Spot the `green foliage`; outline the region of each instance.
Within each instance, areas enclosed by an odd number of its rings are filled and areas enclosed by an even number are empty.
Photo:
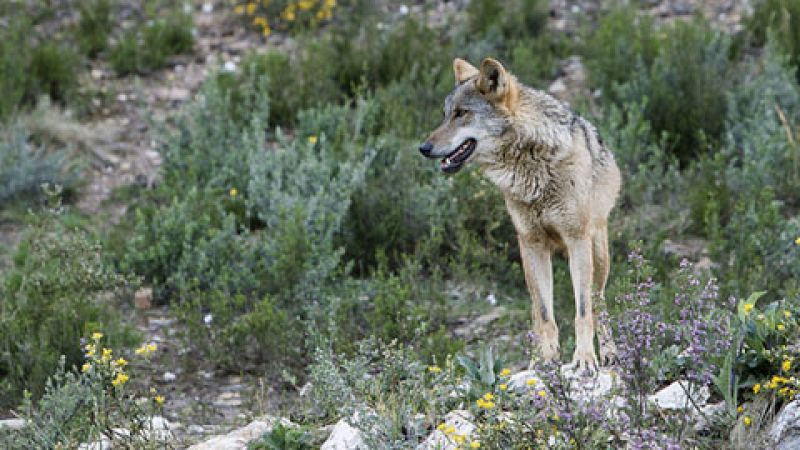
[[[128,448],[155,449],[164,448],[171,432],[151,417],[161,412],[163,398],[152,394],[143,395],[130,387],[127,377],[136,376],[126,371],[127,360],[121,365],[110,352],[108,358],[98,354],[102,337],[91,341],[87,346],[94,345],[97,352],[90,356],[87,350],[86,361],[80,372],[74,367],[67,370],[63,356],[48,378],[41,398],[34,402],[30,395],[26,395],[17,413],[28,423],[22,430],[7,432],[0,430],[0,446],[9,449],[50,448],[75,448],[88,442],[106,440],[112,445]],[[111,430],[125,429],[127,433],[119,433]],[[71,345],[78,348],[77,341]]]
[[[798,70],[800,66],[800,2],[793,0],[761,0],[756,3],[752,16],[744,22],[752,35],[756,45],[763,46],[771,35],[775,43],[785,54],[789,55],[790,62],[794,68],[795,74],[800,77]]]
[[[109,37],[113,28],[113,24],[111,12],[111,0],[91,0],[79,4],[79,10],[80,18],[75,31],[75,37],[82,52],[90,58],[94,58],[107,49]]]
[[[0,27],[0,90],[3,94],[0,98],[0,120],[6,119],[11,113],[15,111],[26,94],[28,75],[27,69],[30,65],[31,55],[31,44],[28,39],[31,28],[30,22],[20,15],[15,15],[6,27]]]
[[[29,136],[22,128],[14,127],[6,132],[0,133],[0,196],[0,205],[6,205],[16,202],[24,202],[31,199],[41,199],[43,195],[42,189],[43,185],[61,186],[62,192],[77,187],[77,173],[74,167],[71,168],[65,160],[63,152],[47,152],[42,148],[34,148],[29,141]]]
[[[30,20],[21,13],[17,11],[9,14],[8,25],[0,27],[0,82],[0,90],[3,94],[0,100],[0,120],[4,120],[21,107],[35,104],[41,95],[49,95],[52,100],[63,103],[69,100],[74,94],[77,84],[78,71],[81,67],[80,57],[68,44],[42,38],[35,46],[32,39],[36,34]]]
[[[19,246],[13,258],[14,266],[3,275],[1,291],[4,300],[0,307],[0,377],[4,391],[2,397],[6,403],[20,400],[23,388],[31,391],[35,399],[42,395],[45,381],[57,368],[59,359],[64,355],[68,367],[80,364],[83,356],[78,345],[80,338],[97,329],[105,329],[112,345],[129,344],[132,338],[131,332],[120,324],[118,316],[108,299],[101,300],[100,292],[116,292],[128,285],[128,280],[115,272],[104,262],[100,246],[81,230],[67,228],[52,217],[42,217]]]
[[[248,450],[310,450],[316,448],[312,444],[313,438],[310,432],[302,427],[286,426],[282,424],[278,424],[269,432],[264,435],[258,440],[248,445]]]
[[[731,58],[731,41],[719,32],[713,30],[707,22],[698,19],[691,23],[677,22],[660,30],[658,34],[652,22],[629,9],[616,9],[602,19],[597,29],[587,36],[587,62],[593,82],[614,102],[639,102],[645,98],[644,115],[652,128],[653,138],[658,139],[665,133],[667,148],[685,165],[692,159],[709,152],[709,148],[721,139],[724,128],[728,103],[726,95],[734,81],[734,67]]]
[[[49,41],[44,41],[32,49],[29,73],[31,85],[28,89],[28,97],[31,104],[37,100],[34,96],[40,94],[47,94],[53,101],[65,103],[73,93],[77,85],[77,73],[80,66],[79,56],[69,46]]]
[[[116,72],[121,75],[135,74],[146,74],[159,69],[165,65],[169,57],[191,51],[194,43],[194,38],[192,32],[193,21],[191,16],[176,9],[168,12],[165,16],[152,19],[126,32],[109,54],[109,61]]]
[[[548,6],[546,2],[539,0],[517,0],[506,2],[502,2],[495,0],[477,0],[469,3],[467,9],[468,32],[479,34],[496,34],[506,39],[516,39],[531,36],[535,36],[542,32],[546,24],[548,15]]]
[[[478,360],[474,361],[466,355],[457,355],[456,360],[460,368],[464,370],[464,378],[466,389],[459,393],[470,401],[474,401],[482,396],[484,392],[490,391],[494,391],[496,386],[501,380],[500,374],[504,367],[504,362],[490,345],[482,348],[478,352]]]

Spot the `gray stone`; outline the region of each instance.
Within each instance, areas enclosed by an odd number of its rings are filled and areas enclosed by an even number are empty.
[[[363,440],[361,433],[358,429],[350,425],[344,418],[337,422],[326,441],[321,445],[320,450],[352,450],[361,449],[366,450],[367,447]]]
[[[465,410],[456,410],[448,413],[445,417],[443,430],[437,429],[426,438],[417,448],[419,450],[454,450],[458,448],[462,448],[462,446],[457,444],[455,440],[452,436],[458,435],[468,439],[478,428],[472,423],[473,417],[469,411]],[[445,431],[451,426],[454,432],[445,434]]]
[[[264,417],[253,421],[246,426],[232,431],[228,434],[215,436],[205,441],[189,447],[189,450],[241,450],[246,449],[249,443],[257,439],[266,433],[272,430],[274,426],[281,424],[285,426],[292,426],[295,424],[284,418]]]
[[[680,410],[692,408],[696,405],[700,407],[704,406],[710,396],[709,388],[705,386],[698,388],[690,386],[689,382],[679,380],[662,389],[656,393],[648,397],[648,400],[661,409],[668,410]],[[692,392],[691,399],[687,394],[687,390]]]
[[[28,424],[24,419],[16,418],[13,419],[8,419],[0,420],[0,429],[5,429],[19,430],[23,428]]]
[[[788,450],[800,448],[800,400],[794,400],[783,407],[776,416],[769,428],[768,435],[770,439],[774,444],[776,450]]]

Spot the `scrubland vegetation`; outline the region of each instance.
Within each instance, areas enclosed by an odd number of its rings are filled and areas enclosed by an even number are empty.
[[[117,27],[118,1],[96,0],[81,4],[77,22],[49,34],[42,30],[55,13],[42,2],[13,2],[0,8],[0,218],[22,230],[22,239],[0,252],[0,406],[21,413],[36,425],[21,433],[0,432],[0,447],[71,447],[117,425],[142,430],[141,415],[160,408],[164,398],[135,376],[147,359],[127,365],[143,343],[129,321],[134,290],[151,285],[155,300],[179,320],[186,359],[202,360],[221,372],[262,374],[287,400],[280,411],[302,425],[299,430],[279,427],[254,448],[312,448],[320,443],[315,428],[359,411],[370,448],[412,448],[442,422],[444,414],[460,405],[473,410],[479,433],[458,443],[475,448],[617,448],[627,442],[635,448],[727,448],[731,428],[754,432],[798,391],[800,290],[800,4],[796,1],[760,0],[741,31],[731,35],[703,17],[663,23],[641,12],[637,2],[606,5],[569,32],[548,29],[548,3],[543,0],[472,0],[462,11],[428,23],[424,13],[390,14],[370,1],[219,3],[242,28],[264,39],[279,33],[292,37],[292,52],[266,44],[245,55],[234,72],[216,66],[194,98],[160,126],[156,138],[163,161],[154,186],[129,186],[114,195],[128,204],[126,215],[114,225],[74,210],[86,165],[25,128],[24,120],[42,96],[84,118],[93,112],[78,92],[88,59],[106,61],[121,78],[161,71],[170,56],[193,51],[192,5],[176,7],[169,2],[143,1],[128,30]],[[606,297],[620,354],[622,414],[610,418],[598,406],[574,401],[557,369],[537,363],[549,389],[518,396],[508,389],[506,367],[525,368],[531,358],[529,306],[515,235],[499,192],[473,169],[447,178],[415,150],[440,119],[443,100],[452,87],[451,61],[458,56],[477,64],[486,55],[499,59],[524,83],[544,90],[559,74],[559,60],[579,54],[588,73],[588,94],[571,105],[595,123],[623,172],[624,187],[610,224],[613,263]],[[670,420],[642,400],[648,392],[679,379],[710,388],[713,399],[724,401],[726,415],[700,433],[686,420]],[[555,299],[564,359],[573,351],[571,286],[565,261],[555,260]],[[453,329],[493,309],[487,295],[504,307],[501,316],[477,336],[456,335]],[[690,255],[673,249],[683,242],[701,243]],[[311,400],[294,392],[311,380]],[[768,408],[753,412],[760,399],[770,399]],[[129,446],[154,445],[130,438]]]

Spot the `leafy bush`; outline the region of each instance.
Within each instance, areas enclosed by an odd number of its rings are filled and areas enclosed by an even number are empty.
[[[313,438],[310,432],[300,427],[291,427],[278,424],[269,432],[256,441],[248,444],[248,450],[310,450],[317,447],[312,446]]]
[[[0,445],[9,449],[48,448],[75,448],[93,440],[96,447],[103,441],[115,446],[148,449],[162,448],[170,438],[170,430],[153,416],[161,410],[165,399],[152,388],[144,395],[131,387],[130,378],[136,376],[128,370],[128,361],[123,357],[115,358],[112,348],[102,348],[103,333],[94,332],[92,340],[84,339],[83,353],[86,358],[79,371],[74,365],[68,370],[63,357],[48,379],[42,397],[34,403],[29,395],[25,397],[19,415],[29,423],[20,431],[5,432],[0,429]],[[146,358],[156,348],[154,343],[136,350]],[[68,345],[79,348],[76,342]]]
[[[145,74],[161,68],[165,65],[169,57],[191,51],[194,41],[192,30],[193,21],[191,16],[177,10],[167,12],[166,17],[158,17],[126,32],[119,41],[116,46],[112,48],[109,57],[109,61],[116,72],[121,75],[125,75],[134,73]]]
[[[0,98],[0,120],[6,119],[11,113],[15,111],[26,94],[28,75],[27,69],[30,64],[31,54],[31,44],[28,39],[31,29],[30,21],[18,14],[13,17],[5,26],[0,27],[0,90],[3,94]]]
[[[128,285],[128,280],[115,272],[103,261],[100,247],[84,231],[67,229],[53,218],[43,217],[20,244],[14,257],[14,266],[3,275],[1,290],[4,301],[0,307],[0,376],[3,393],[2,398],[6,404],[21,399],[23,389],[30,391],[36,399],[44,392],[45,381],[58,367],[59,359],[64,356],[68,368],[79,364],[83,357],[76,345],[81,337],[96,329],[107,329],[111,345],[129,344],[133,337],[131,331],[119,324],[119,317],[107,300],[100,300],[101,293],[115,292]]]
[[[112,31],[113,25],[111,13],[111,0],[93,0],[79,4],[79,10],[80,18],[75,31],[75,37],[82,52],[90,58],[95,58],[101,52],[107,49],[109,37]]]
[[[542,32],[547,22],[548,12],[546,2],[539,0],[517,0],[509,2],[500,2],[496,0],[477,0],[469,3],[466,10],[468,25],[468,32],[487,35],[496,33],[506,39],[516,39],[537,35]]]
[[[789,56],[795,74],[800,77],[800,35],[800,2],[793,0],[761,0],[756,3],[752,16],[744,22],[754,39],[754,44],[762,46],[766,43],[769,36],[771,35],[777,46]]]
[[[65,103],[73,93],[77,85],[77,72],[80,67],[79,56],[69,46],[49,41],[44,41],[32,49],[29,73],[31,86],[29,87],[27,96],[30,103],[34,104],[39,94],[46,94],[54,101]]]
[[[15,127],[4,133],[0,133],[0,150],[0,205],[6,205],[13,202],[42,196],[42,185],[46,184],[62,186],[62,190],[69,190],[77,186],[77,174],[75,168],[70,168],[65,160],[63,152],[46,152],[43,148],[35,149],[29,141],[29,136],[23,129]]]

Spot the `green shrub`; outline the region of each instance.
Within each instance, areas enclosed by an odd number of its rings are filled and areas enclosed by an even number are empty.
[[[100,53],[107,49],[109,37],[113,28],[110,0],[91,0],[79,4],[79,10],[80,18],[75,31],[75,37],[82,52],[90,58],[95,58]]]
[[[778,47],[789,56],[795,74],[800,77],[800,35],[800,3],[796,0],[761,0],[756,3],[752,16],[744,21],[752,36],[756,45],[762,46],[767,43],[768,37],[771,35]]]
[[[77,86],[77,73],[80,68],[80,58],[69,46],[49,41],[44,41],[32,49],[30,65],[28,69],[29,78],[31,85],[28,89],[28,101],[32,104],[36,102],[40,94],[46,94],[53,100],[64,104],[74,92]]]
[[[27,421],[27,426],[17,432],[0,429],[0,446],[9,449],[50,448],[77,448],[88,445],[100,446],[100,441],[105,439],[110,445],[128,448],[155,449],[164,448],[172,433],[153,417],[162,411],[164,398],[156,393],[154,387],[143,396],[144,386],[139,392],[130,385],[142,386],[138,380],[127,381],[136,376],[127,369],[128,361],[113,354],[113,349],[104,347],[102,333],[95,332],[93,340],[85,339],[84,353],[86,362],[82,365],[80,371],[74,366],[67,369],[64,357],[49,376],[42,397],[35,402],[27,395],[17,413]],[[79,342],[73,342],[72,346],[80,351]],[[126,432],[117,432],[123,428]]]
[[[4,120],[16,110],[26,94],[29,73],[28,69],[31,58],[31,44],[29,40],[32,29],[29,20],[19,14],[10,17],[8,24],[0,27],[0,90],[3,94],[0,98],[0,121]]]
[[[35,399],[42,395],[46,379],[56,370],[60,358],[64,355],[68,367],[81,364],[83,356],[78,345],[81,337],[99,329],[105,329],[110,343],[116,345],[132,343],[132,332],[119,324],[119,316],[108,300],[101,300],[101,292],[115,292],[127,285],[128,280],[115,272],[103,261],[100,247],[84,231],[67,229],[53,218],[43,217],[22,242],[13,258],[15,266],[3,275],[0,290],[4,299],[0,307],[0,376],[5,391],[1,397],[7,406],[21,398],[23,389],[30,391]]]
[[[592,85],[602,90],[603,95],[614,101],[619,101],[615,86],[630,81],[636,70],[647,70],[653,63],[660,52],[661,44],[654,22],[649,16],[637,14],[636,8],[626,7],[615,8],[600,18],[596,29],[590,31],[585,38],[584,56]]]
[[[265,434],[259,439],[253,442],[248,445],[248,450],[310,450],[316,448],[312,443],[313,437],[309,430],[301,427],[287,426],[278,423],[270,432]]]
[[[15,127],[5,132],[0,133],[0,186],[0,205],[8,205],[14,202],[24,202],[33,199],[41,200],[43,196],[42,187],[45,184],[61,187],[62,192],[69,191],[77,187],[77,173],[74,167],[69,167],[62,152],[46,152],[43,148],[35,149],[29,141],[29,135],[21,128]]]
[[[134,73],[145,74],[162,68],[166,63],[169,57],[191,51],[194,43],[194,38],[192,32],[193,21],[190,15],[175,10],[170,12],[163,17],[158,17],[126,32],[120,39],[116,46],[112,48],[109,57],[109,61],[116,72],[121,75],[126,75]]]
[[[500,2],[496,0],[476,0],[469,3],[466,9],[469,33],[486,34],[496,33],[504,39],[512,40],[527,37],[537,36],[543,31],[547,23],[548,11],[548,6],[546,2],[539,0],[516,0],[509,2]]]

